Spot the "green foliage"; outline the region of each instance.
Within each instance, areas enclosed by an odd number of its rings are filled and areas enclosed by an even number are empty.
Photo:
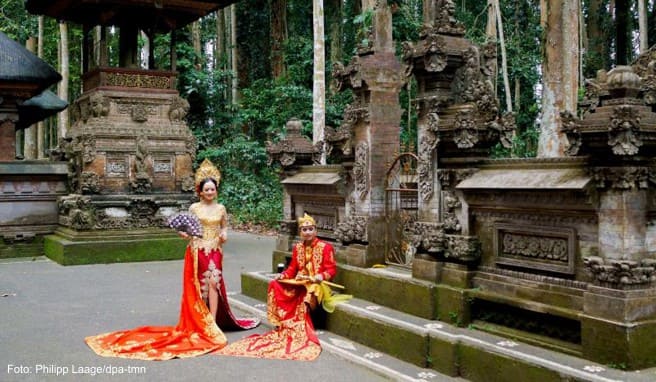
[[[213,145],[219,145],[230,139],[234,132],[233,126],[237,114],[235,109],[227,101],[227,94],[230,90],[229,86],[233,77],[231,72],[222,70],[202,71],[191,69],[185,75],[186,80],[182,95],[186,97],[190,104],[190,112],[188,118],[189,125],[195,133],[200,151]]]
[[[267,165],[268,158],[264,146],[259,142],[250,139],[242,134],[237,134],[223,144],[198,152],[198,161],[208,158],[222,170],[222,179],[219,189],[219,200],[224,204],[231,215],[234,223],[253,222],[259,222],[271,227],[275,226],[282,217],[282,189],[275,170]]]
[[[237,35],[237,42],[239,53],[239,72],[240,86],[246,87],[255,81],[261,79],[271,78],[270,43],[269,1],[265,0],[244,0],[237,3],[237,18],[238,22]]]
[[[312,93],[310,89],[302,86],[286,84],[267,79],[255,81],[249,88],[243,89],[239,115],[245,130],[253,137],[261,141],[275,135],[282,130],[286,122],[292,118],[297,118],[303,122],[305,128],[311,130],[312,112]]]
[[[283,83],[301,86],[311,89],[313,85],[313,40],[311,36],[295,35],[289,37],[283,46],[284,61],[286,68],[286,73],[284,77],[279,80]]]

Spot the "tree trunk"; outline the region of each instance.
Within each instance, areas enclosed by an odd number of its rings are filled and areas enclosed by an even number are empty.
[[[46,150],[45,143],[45,127],[43,121],[37,122],[37,159],[44,159]],[[39,58],[43,58],[43,50],[44,46],[43,42],[44,34],[44,16],[38,16],[38,32],[37,51],[37,55]]]
[[[608,35],[601,26],[601,13],[605,11],[601,0],[589,0],[588,5],[588,11],[586,23],[587,28],[587,51],[584,71],[586,77],[593,77],[598,69],[608,69],[610,65],[607,46]]]
[[[486,39],[489,41],[497,41],[497,24],[496,7],[493,0],[488,0],[487,6],[488,10],[487,18],[486,31]],[[494,63],[494,71],[491,77],[494,89],[495,95],[497,88],[497,69],[498,69],[496,61]],[[426,0],[424,4],[432,2]],[[496,50],[496,44],[495,47]]]
[[[376,4],[376,0],[362,0],[362,11],[372,10],[374,9]]]
[[[195,57],[196,69],[200,70],[202,66],[202,48],[201,43],[200,22],[196,21],[191,24],[192,41],[192,45],[195,53]]]
[[[646,51],[649,48],[648,41],[647,13],[645,0],[637,0],[638,2],[639,31],[640,48],[639,52],[642,53]]]
[[[629,0],[615,0],[616,22],[615,21],[616,28],[616,35],[615,39],[616,45],[616,65],[626,65],[630,60],[630,48],[629,25],[630,21],[629,16]]]
[[[327,20],[329,26],[330,46],[330,63],[341,62],[342,60],[342,0],[328,0],[327,13]]]
[[[31,160],[36,159],[37,155],[37,130],[36,125],[32,125],[24,129],[24,134],[23,151],[24,159]],[[34,38],[30,37],[26,42],[26,49],[33,53],[36,51],[36,42]]]
[[[325,121],[325,50],[324,21],[323,0],[313,0],[314,63],[313,88],[313,143],[317,144],[324,141]],[[326,159],[325,150],[322,150],[320,164],[326,164]]]
[[[545,32],[545,42],[543,64],[543,82],[541,129],[538,148],[538,157],[563,157],[567,140],[560,131],[562,126],[560,111],[576,111],[578,88],[578,38],[579,2],[568,0],[543,0],[541,9],[543,25]]]
[[[141,38],[145,42],[141,48],[140,56],[140,64],[141,68],[148,69],[153,69],[150,66],[150,40],[148,35],[144,31],[140,31]]]
[[[63,79],[59,82],[58,89],[58,96],[63,100],[68,102],[69,72],[69,57],[68,34],[67,24],[64,22],[59,23],[60,36],[59,63],[59,71]],[[69,122],[68,113],[68,108],[58,114],[58,138],[62,138],[66,136]]]
[[[436,2],[432,0],[424,0],[423,3],[423,21],[424,25],[433,25],[435,18],[435,11]]]
[[[283,76],[286,70],[284,62],[283,47],[284,42],[287,40],[287,0],[271,0],[270,18],[271,38],[271,73],[273,78],[277,79]]]
[[[504,87],[506,102],[506,108],[508,112],[512,112],[512,97],[508,75],[508,71],[507,64],[505,44],[501,11],[499,4],[499,0],[493,0],[495,8],[497,18],[499,41],[501,49],[502,67],[502,74],[504,83]]]
[[[232,4],[230,7],[231,37],[231,69],[233,73],[233,77],[231,85],[231,100],[233,104],[238,104],[238,62],[237,39],[237,26],[236,9],[236,5]]]
[[[223,9],[219,9],[216,14],[216,41],[214,55],[214,70],[221,69],[225,52],[225,30],[224,13]]]

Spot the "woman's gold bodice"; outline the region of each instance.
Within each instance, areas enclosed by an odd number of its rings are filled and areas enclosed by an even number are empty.
[[[213,248],[220,248],[221,243],[226,240],[227,228],[227,215],[225,207],[221,204],[216,204],[207,205],[199,202],[191,205],[189,211],[198,217],[203,229],[203,234],[202,238],[194,238],[193,246],[197,248],[206,248],[206,250]]]

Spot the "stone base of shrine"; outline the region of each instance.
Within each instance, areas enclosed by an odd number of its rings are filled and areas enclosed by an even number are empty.
[[[51,235],[46,236],[44,242],[44,251],[46,256],[56,262],[63,265],[72,265],[104,263],[151,261],[181,259],[184,255],[187,242],[169,229],[114,230],[96,231],[77,231],[60,227]]]

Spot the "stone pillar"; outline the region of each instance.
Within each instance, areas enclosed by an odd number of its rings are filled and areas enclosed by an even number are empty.
[[[37,128],[35,124],[24,129],[24,140],[23,147],[24,159],[30,160],[37,158]],[[33,53],[35,52],[35,45],[36,41],[32,36],[26,41],[26,46],[27,50]]]
[[[606,259],[625,260],[639,260],[647,254],[645,246],[646,240],[647,218],[647,191],[643,189],[616,190],[611,189],[601,193],[599,203],[599,232],[599,248],[601,256]]]
[[[399,128],[402,111],[399,102],[398,93],[403,83],[401,66],[395,55],[392,34],[392,16],[388,6],[383,6],[376,9],[373,24],[375,37],[373,47],[374,54],[360,56],[362,78],[366,82],[369,92],[369,103],[368,107],[369,123],[359,125],[364,130],[361,134],[356,133],[356,139],[361,139],[356,146],[356,157],[358,144],[366,143],[368,152],[368,205],[364,205],[365,213],[369,218],[368,233],[369,243],[365,265],[384,262],[385,234],[385,202],[386,174],[389,166],[400,147]]]
[[[11,161],[15,160],[16,152],[16,135],[14,122],[8,119],[3,120],[5,121],[0,121],[0,161]]]

